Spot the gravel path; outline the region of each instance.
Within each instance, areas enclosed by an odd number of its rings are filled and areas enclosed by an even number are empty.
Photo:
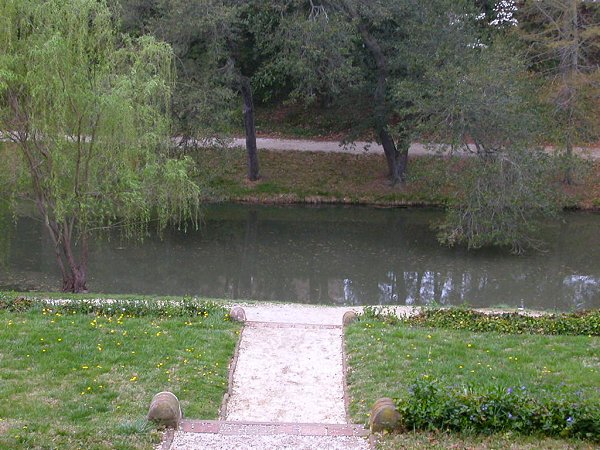
[[[234,374],[232,395],[228,403],[226,420],[231,421],[321,423],[346,423],[345,416],[342,364],[342,327],[328,329],[284,326],[276,328],[271,327],[267,324],[255,325],[250,324],[243,330],[239,350],[239,356]]]
[[[201,449],[212,450],[328,450],[364,450],[369,448],[365,438],[347,437],[279,435],[275,436],[265,435],[247,435],[243,436],[202,434],[196,433],[181,434],[176,435],[172,448],[180,450],[197,450]]]
[[[258,149],[288,151],[294,150],[299,151],[326,152],[336,152],[358,154],[370,153],[375,154],[383,154],[383,146],[373,142],[358,141],[349,145],[343,145],[339,142],[335,141],[319,141],[299,139],[257,138],[257,145]],[[442,146],[438,145],[428,145],[420,143],[414,143],[410,145],[409,155],[420,155],[433,154],[434,152],[443,150]],[[600,159],[600,148],[595,148],[579,147],[574,149],[575,153],[591,159]],[[234,147],[245,147],[245,139],[235,137],[230,145]],[[548,147],[546,151],[552,151],[552,148]],[[475,150],[474,146],[470,146],[474,152]]]
[[[233,449],[262,450],[295,449],[366,450],[370,448],[368,440],[347,423],[344,392],[342,316],[349,308],[269,304],[251,305],[243,305],[248,320],[242,332],[230,396],[226,404],[224,421],[209,424],[206,432],[192,432],[189,424],[175,433],[170,449],[186,450],[199,449]]]
[[[362,312],[362,306],[352,307],[318,306],[295,304],[262,303],[239,303],[239,306],[243,307],[246,313],[247,320],[254,322],[269,322],[278,323],[301,324],[328,325],[341,326],[344,313],[348,311]],[[415,307],[405,306],[388,306],[387,310],[393,310],[399,315],[405,315],[412,314],[419,309]]]

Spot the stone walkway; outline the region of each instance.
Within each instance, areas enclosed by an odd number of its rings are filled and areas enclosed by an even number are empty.
[[[334,450],[366,450],[370,448],[369,433],[362,426],[349,423],[345,385],[345,370],[342,334],[342,316],[349,308],[299,306],[295,305],[244,305],[247,321],[242,332],[237,354],[231,367],[230,392],[224,401],[220,421],[184,420],[179,429],[162,444],[164,450],[220,449],[275,450],[281,449]]]

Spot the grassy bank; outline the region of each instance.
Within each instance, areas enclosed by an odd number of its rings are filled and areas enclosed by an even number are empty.
[[[160,437],[145,419],[153,394],[168,389],[180,397],[184,413],[190,417],[215,419],[227,386],[228,364],[236,344],[239,327],[227,320],[226,310],[213,304],[201,303],[192,308],[185,307],[168,309],[139,305],[128,307],[126,300],[96,308],[89,302],[77,300],[71,305],[44,305],[10,300],[0,303],[0,396],[0,449],[29,448],[150,449]]]
[[[376,318],[363,317],[360,321],[347,328],[346,335],[350,369],[348,379],[351,398],[351,415],[356,422],[366,423],[373,401],[381,397],[392,397],[400,409],[406,408],[407,433],[383,437],[382,448],[448,448],[449,443],[462,447],[489,448],[566,448],[572,447],[593,448],[592,442],[599,437],[585,434],[596,425],[577,422],[587,420],[590,409],[597,412],[600,401],[600,337],[588,335],[578,336],[484,332],[413,325],[407,322],[390,322]],[[539,428],[540,437],[520,437],[520,430],[529,435],[529,421],[536,419],[548,424],[549,429]],[[583,440],[562,438],[572,435],[580,424]],[[447,412],[449,419],[440,427],[436,427],[436,419]],[[552,405],[545,410],[548,417],[537,417],[539,406]],[[443,432],[448,429],[455,431],[449,434]]]
[[[259,151],[262,178],[257,182],[249,182],[246,177],[246,159],[243,149],[199,149],[193,151],[201,176],[205,181],[210,200],[262,203],[335,203],[379,205],[383,206],[406,205],[442,206],[457,193],[457,184],[469,166],[469,159],[457,157],[451,158],[431,156],[418,156],[410,158],[408,181],[404,186],[389,186],[385,161],[382,155],[367,154],[359,155],[339,153],[324,153],[292,151]],[[589,173],[581,177],[576,185],[563,186],[564,196],[561,206],[570,208],[591,209],[600,209],[600,162],[590,163]]]
[[[379,438],[377,448],[379,450],[417,449],[430,450],[464,449],[469,450],[597,450],[597,445],[586,441],[559,439],[535,436],[520,436],[509,433],[489,436],[481,435],[472,435],[438,432],[410,432],[401,434],[389,434]]]

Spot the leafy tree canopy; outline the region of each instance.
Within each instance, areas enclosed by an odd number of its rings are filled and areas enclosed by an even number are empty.
[[[169,145],[169,125],[168,114],[173,76],[172,50],[169,46],[145,35],[135,39],[116,34],[112,15],[104,0],[1,0],[0,5],[0,129],[12,143],[7,146],[7,155],[14,164],[12,169],[29,187],[29,198],[34,202],[54,244],[57,263],[61,267],[64,290],[81,291],[86,289],[88,239],[91,233],[106,226],[122,225],[128,233],[139,234],[145,232],[150,221],[157,218],[160,228],[172,221],[179,223],[195,217],[198,209],[199,188],[190,177],[191,162],[186,159],[167,159],[164,149]]]

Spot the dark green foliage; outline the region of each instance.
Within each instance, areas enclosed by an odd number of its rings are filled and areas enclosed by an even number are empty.
[[[400,318],[384,312],[369,308],[364,311],[368,316],[380,318],[392,323],[402,323],[412,326],[461,330],[476,332],[495,332],[509,334],[575,335],[594,336],[600,336],[600,310],[594,310],[565,314],[545,314],[538,316],[534,316],[515,312],[511,313],[491,314],[468,309],[457,308],[443,309],[424,309],[414,316]]]
[[[21,296],[17,294],[9,293],[0,293],[0,310],[4,310],[14,312],[23,312],[29,310],[34,306],[34,302],[32,299]]]
[[[446,245],[466,244],[470,249],[491,246],[509,247],[514,253],[520,253],[529,248],[538,248],[543,244],[536,236],[542,219],[556,216],[560,203],[558,191],[552,178],[554,168],[550,157],[543,152],[515,147],[506,149],[489,157],[479,159],[463,176],[457,197],[449,205],[447,216],[439,228],[439,240]]]
[[[567,392],[559,388],[554,392],[530,392],[526,386],[514,387],[499,387],[481,393],[473,388],[461,386],[446,386],[436,381],[419,381],[409,388],[406,396],[395,400],[402,417],[402,427],[406,429],[433,430],[442,430],[479,433],[515,432],[521,434],[533,434],[551,436],[572,437],[596,441],[600,441],[600,405],[588,401],[579,394]]]

